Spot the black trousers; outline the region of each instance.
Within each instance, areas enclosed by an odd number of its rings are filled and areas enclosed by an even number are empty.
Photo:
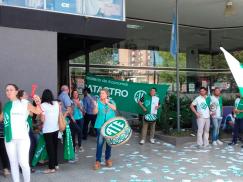
[[[76,143],[75,136],[78,135],[78,144],[79,148],[81,146],[82,136],[82,125],[83,121],[82,120],[78,120],[75,122],[71,121],[69,125],[70,127],[72,138],[74,150],[75,150]]]
[[[233,132],[233,142],[236,143],[237,143],[237,141],[239,137],[239,133],[243,131],[243,118],[236,118],[235,121]]]
[[[46,144],[46,147],[49,160],[49,169],[55,169],[55,165],[56,166],[58,165],[57,156],[58,139],[58,131],[50,133],[43,133]]]
[[[87,139],[88,133],[88,128],[90,121],[91,123],[93,128],[92,128],[94,131],[93,132],[97,132],[95,130],[94,127],[97,115],[91,114],[86,114],[84,115],[84,119],[83,134],[83,139]],[[97,135],[94,133],[95,137]]]
[[[0,138],[0,158],[2,162],[3,169],[8,168],[6,169],[10,169],[10,166],[8,157],[5,146],[4,139],[5,138]]]

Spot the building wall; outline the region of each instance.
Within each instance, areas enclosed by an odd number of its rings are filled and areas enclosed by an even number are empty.
[[[31,85],[34,83],[38,84],[37,93],[41,94],[44,89],[48,88],[52,90],[56,97],[57,91],[57,85],[58,81],[57,72],[57,33],[53,32],[21,29],[12,28],[0,27],[0,92],[0,100],[4,102],[6,101],[5,93],[4,92],[4,88],[7,83],[13,83],[17,84],[20,88],[26,90],[29,94],[31,91]]]

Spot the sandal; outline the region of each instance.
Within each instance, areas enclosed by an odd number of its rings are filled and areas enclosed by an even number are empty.
[[[57,171],[54,169],[47,169],[42,172],[45,174],[55,173]]]

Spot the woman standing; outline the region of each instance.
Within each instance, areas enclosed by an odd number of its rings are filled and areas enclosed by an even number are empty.
[[[26,100],[24,99],[21,100],[17,98],[18,91],[18,87],[14,84],[8,84],[6,87],[6,95],[9,100],[5,105],[3,110],[4,120],[4,132],[5,144],[8,156],[10,161],[11,171],[12,177],[14,182],[20,182],[19,169],[19,165],[21,167],[24,179],[24,182],[30,182],[30,174],[29,157],[30,141],[28,132],[27,119],[30,112],[37,114],[41,114],[41,110],[39,106],[41,102],[40,98],[36,95],[32,96],[38,107],[35,107]]]
[[[83,104],[81,100],[79,99],[79,95],[77,90],[73,90],[72,95],[73,102],[74,104],[73,113],[73,117],[76,122],[75,124],[76,124],[75,128],[71,127],[72,131],[72,137],[74,148],[75,149],[75,139],[76,133],[78,136],[78,149],[81,153],[83,151],[82,144],[82,133],[84,120],[83,117]]]
[[[6,150],[4,142],[4,125],[2,121],[3,121],[2,105],[0,101],[0,156],[2,163],[3,171],[3,175],[6,176],[10,174],[9,170],[10,164],[9,166],[9,161]]]
[[[97,118],[95,123],[95,127],[97,130],[97,144],[96,157],[96,161],[94,166],[94,170],[96,170],[100,169],[101,165],[100,166],[101,161],[103,144],[104,144],[105,140],[103,136],[101,135],[100,130],[103,124],[108,120],[115,117],[116,105],[113,101],[108,98],[109,94],[108,90],[104,89],[103,88],[100,92],[100,98],[98,99],[95,111],[96,114],[97,112]],[[106,165],[107,167],[111,167],[112,165],[112,160],[110,160],[111,154],[111,148],[106,142],[106,148],[105,155]]]
[[[46,147],[49,159],[49,169],[45,170],[44,173],[46,174],[50,173],[54,173],[58,167],[57,155],[58,137],[59,126],[58,124],[59,108],[59,104],[56,100],[55,102],[54,99],[52,92],[48,89],[44,90],[44,91],[42,95],[42,102],[41,107],[43,111],[41,115],[41,121],[43,122],[43,126],[42,130],[44,137],[46,145]]]

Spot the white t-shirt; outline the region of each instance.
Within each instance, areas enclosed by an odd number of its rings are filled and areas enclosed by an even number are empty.
[[[211,96],[210,106],[211,104],[215,104],[216,106],[216,114],[211,117],[216,118],[222,119],[222,113],[220,107],[219,101],[219,97],[217,97],[213,95],[214,96]]]
[[[193,100],[192,104],[197,107],[197,112],[200,113],[202,119],[203,118],[210,118],[210,115],[208,106],[206,102],[206,99],[202,96],[201,95],[197,97]]]
[[[159,105],[159,97],[155,96],[152,96],[151,110],[151,112],[149,113],[153,114],[157,114],[157,109],[154,108]]]
[[[59,112],[59,105],[57,101],[54,101],[52,105],[48,103],[42,103],[41,106],[42,109],[44,113],[43,113],[45,116],[45,121],[43,123],[43,127],[42,132],[45,133],[49,133],[54,132],[59,130],[58,120]]]
[[[29,101],[24,99],[20,100],[13,101],[12,106],[10,113],[11,117],[11,123],[12,135],[12,139],[24,139],[29,138],[28,129],[28,125],[27,120],[29,113],[28,109],[28,105]]]

